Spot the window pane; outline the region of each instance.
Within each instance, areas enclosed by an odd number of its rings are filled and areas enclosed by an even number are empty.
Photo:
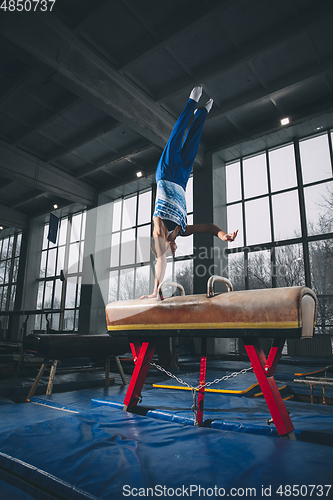
[[[43,298],[44,286],[44,282],[40,282],[38,286],[37,304],[36,308],[38,309],[42,309],[43,307]]]
[[[111,257],[110,266],[113,267],[119,266],[119,260],[120,240],[120,233],[116,233],[112,235],[111,242]]]
[[[45,281],[45,286],[44,305],[44,309],[53,307],[52,306],[52,299],[53,285],[53,281],[47,281],[46,283]]]
[[[44,228],[43,239],[42,249],[47,249],[48,245],[48,239],[47,239],[49,228],[49,224],[45,224]]]
[[[6,310],[7,302],[8,290],[8,286],[4,286],[6,287],[3,287],[3,291],[2,302],[1,310],[4,311]]]
[[[321,135],[323,136],[316,137],[300,142],[300,150],[303,179],[304,184],[328,178],[332,177],[332,168],[329,150],[328,135]]]
[[[113,232],[118,231],[120,230],[121,212],[121,207],[122,201],[118,201],[120,202],[115,202],[113,205],[113,213],[112,230]]]
[[[108,302],[112,302],[117,300],[118,286],[118,271],[111,271],[110,273],[109,286],[109,293]]]
[[[192,235],[184,237],[180,237],[180,236],[176,238],[177,249],[175,255],[177,257],[189,255],[193,255],[193,235]],[[187,217],[187,221],[188,225],[193,225],[193,216],[192,214]]]
[[[243,165],[244,187],[244,194],[246,198],[257,196],[268,192],[267,174],[266,161],[266,154],[262,154],[251,158],[244,160]]]
[[[135,230],[133,229],[122,232],[121,237],[121,265],[125,265],[134,264],[135,258]]]
[[[136,223],[136,210],[137,198],[138,197],[134,196],[123,201],[123,207],[122,229],[128,229],[126,228],[134,227]]]
[[[177,245],[177,249],[175,255],[177,257],[185,256],[194,254],[193,253],[193,235],[189,235],[191,236],[181,237],[177,237],[175,241]],[[188,223],[191,224],[189,221],[190,217],[192,218],[192,216],[191,215],[188,219]],[[169,254],[169,250],[167,254],[168,256]]]
[[[244,260],[244,256],[243,251],[239,253],[229,254],[228,257],[228,275],[229,279],[233,285],[234,290],[245,290],[245,275]]]
[[[324,234],[333,231],[333,217],[332,213],[333,203],[333,182],[326,183],[304,188],[306,215],[308,230],[309,235],[320,234]]]
[[[60,271],[64,269],[64,263],[65,251],[65,247],[61,247],[58,249],[57,266],[56,274],[59,275],[60,275]]]
[[[164,280],[162,281],[174,281],[173,272],[173,262],[172,258],[168,259],[167,260],[167,265]],[[174,289],[171,287],[166,287],[164,288],[163,289],[163,294],[164,298],[171,297],[172,293],[173,295]]]
[[[124,270],[120,272],[119,293],[119,300],[130,300],[134,298],[133,296],[134,290],[134,269],[130,269],[128,270]]]
[[[148,226],[143,226],[138,228],[137,233],[137,262],[146,262],[150,260],[151,237],[151,225],[146,225]]]
[[[301,244],[297,244],[295,245],[290,245],[282,247],[277,247],[275,251],[276,267],[275,266],[276,282],[278,287],[285,287],[305,285],[304,258],[303,260],[303,249]]]
[[[274,229],[274,237],[276,241],[293,238],[301,236],[301,228],[299,207],[298,190],[292,191],[272,196],[273,217]]]
[[[243,225],[242,204],[240,203],[235,205],[227,206],[227,222],[228,220],[227,229],[228,233],[236,231],[238,229],[239,231],[236,240],[228,243],[228,248],[240,247],[244,245],[243,238]]]
[[[241,199],[241,185],[240,166],[240,162],[239,162],[226,166],[226,181],[227,199],[227,203],[237,201]]]
[[[175,262],[175,274],[176,282],[180,284],[184,287],[185,293],[187,295],[193,295],[193,260],[188,260],[186,261],[181,261]]]
[[[45,277],[46,273],[46,263],[47,251],[43,251],[41,257],[40,274],[40,278],[41,278]]]
[[[0,284],[3,284],[5,279],[5,273],[6,265],[6,261],[1,261],[0,264]]]
[[[12,282],[17,282],[18,271],[19,265],[19,258],[15,258],[14,261],[13,273]]]
[[[41,317],[40,315],[36,315],[35,318],[35,328],[36,330],[40,330],[41,328]]]
[[[297,186],[296,167],[295,161],[294,146],[289,144],[288,146],[271,151],[269,151],[269,160],[270,172],[271,188],[272,192],[285,189],[292,187]]]
[[[77,284],[77,292],[76,303],[76,307],[79,308],[80,306],[81,291],[82,279],[81,277],[78,277]],[[77,313],[79,312],[78,310]]]
[[[272,288],[271,271],[271,267],[270,250],[264,250],[262,251],[249,253],[248,264],[249,289],[253,289]]]
[[[19,257],[20,253],[22,238],[22,233],[19,233],[17,237],[16,249],[15,256],[18,257]]]
[[[61,303],[62,285],[63,285],[61,281],[58,278],[55,283],[55,290],[54,295],[53,308],[56,309],[60,309],[61,307]]]
[[[64,330],[70,331],[74,330],[74,317],[75,311],[73,310],[71,311],[65,311],[64,314]]]
[[[139,195],[138,224],[139,225],[146,223],[149,223],[151,220],[151,204],[152,192],[150,191]]]
[[[13,248],[14,236],[11,236],[9,240],[9,245],[8,249],[7,258],[11,258],[13,253]]]
[[[60,314],[58,313],[54,314],[53,313],[51,320],[51,325],[52,329],[57,330],[59,330]]]
[[[263,243],[271,241],[270,221],[269,212],[269,207],[268,198],[264,198],[255,200],[245,203],[246,232],[247,245],[251,245]]]
[[[65,304],[65,308],[74,308],[75,306],[76,292],[76,278],[77,277],[67,278],[66,295]]]
[[[79,251],[79,243],[74,243],[70,245],[69,252],[68,269],[68,273],[77,273],[78,271]]]
[[[79,262],[79,273],[83,272],[82,271],[83,265],[84,247],[84,241],[82,241],[79,246],[80,247]]]
[[[82,217],[82,213],[78,213],[80,214],[77,214],[72,217],[71,228],[71,234],[70,243],[75,242],[80,240],[81,223]]]
[[[10,273],[11,261],[9,260],[7,260],[6,263],[5,279],[5,283],[9,283],[10,279]]]
[[[193,177],[190,177],[187,184],[185,195],[187,209],[187,213],[192,213],[193,211]]]
[[[85,238],[86,222],[86,212],[85,210],[82,214],[82,218],[81,231],[81,240],[84,240]]]
[[[7,238],[6,237],[3,241],[2,250],[1,259],[6,259],[7,257],[8,247],[9,239]]]
[[[49,277],[54,276],[55,274],[56,253],[57,248],[53,248],[48,251],[47,270],[46,276]]]
[[[143,266],[136,269],[136,273],[135,294],[135,298],[138,298],[143,295],[148,295],[149,293],[149,284],[150,270],[150,266],[146,265],[148,266]]]
[[[9,306],[9,310],[12,311],[13,311],[14,307],[16,292],[16,287],[14,284],[11,288],[10,299]]]
[[[318,294],[332,294],[333,286],[333,239],[328,239],[309,243],[309,248],[311,271],[312,289]]]
[[[65,219],[61,219],[60,226],[58,241],[58,245],[65,245],[66,241],[67,229],[68,224],[68,220],[67,218]]]

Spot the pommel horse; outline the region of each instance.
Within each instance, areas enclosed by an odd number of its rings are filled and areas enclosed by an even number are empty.
[[[129,336],[135,366],[124,402],[124,410],[129,410],[138,403],[156,346],[156,338],[162,336],[173,336],[242,338],[253,369],[279,435],[295,440],[294,428],[274,378],[274,375],[286,338],[301,338],[312,337],[316,318],[317,298],[312,290],[304,286],[256,290],[234,291],[230,280],[217,276],[210,276],[207,285],[207,294],[185,296],[183,287],[176,283],[162,283],[159,288],[160,300],[153,299],[112,302],[106,306],[107,327],[111,336]],[[180,296],[163,299],[162,288],[168,284],[180,288]],[[199,389],[197,418],[199,426],[203,426],[203,412],[204,388]],[[266,337],[274,339],[267,359],[260,345],[259,337]],[[206,353],[201,353],[199,385],[204,385],[206,373]],[[224,282],[228,289],[228,293],[214,293],[214,284],[217,280]]]

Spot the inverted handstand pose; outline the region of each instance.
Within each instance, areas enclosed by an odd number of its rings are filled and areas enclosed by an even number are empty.
[[[191,91],[188,102],[178,119],[175,125],[157,166],[156,175],[157,190],[153,220],[154,225],[153,234],[156,257],[155,282],[153,294],[145,295],[139,298],[152,298],[157,297],[158,286],[163,280],[167,266],[166,255],[169,248],[173,255],[177,248],[175,240],[177,236],[188,236],[194,233],[207,233],[212,234],[224,241],[232,241],[236,238],[238,230],[230,234],[225,233],[222,229],[212,223],[187,225],[187,212],[185,195],[186,187],[198,149],[202,131],[207,115],[213,104],[213,99],[209,100],[203,108],[195,109],[202,93],[202,87],[198,86]],[[184,134],[189,121],[194,112],[194,119],[183,142]]]

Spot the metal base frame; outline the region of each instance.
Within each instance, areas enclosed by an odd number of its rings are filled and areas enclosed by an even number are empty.
[[[274,378],[274,374],[280,358],[285,339],[275,339],[269,353],[267,360],[258,338],[243,338],[244,345],[265,400],[276,428],[279,435],[291,439],[296,439],[294,433],[294,428]],[[155,342],[144,342],[142,343],[138,340],[133,340],[130,344],[135,364],[135,366],[125,398],[124,403],[124,410],[126,411],[141,401],[141,393],[154,353],[156,346]],[[200,367],[199,385],[205,385],[207,360],[205,339],[202,340],[202,353]],[[197,416],[198,425],[203,427],[203,411],[205,387],[199,388]]]

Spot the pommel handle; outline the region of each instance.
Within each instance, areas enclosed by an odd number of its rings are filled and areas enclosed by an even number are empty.
[[[214,296],[214,284],[217,280],[218,281],[225,283],[227,287],[229,292],[233,291],[233,286],[232,284],[227,278],[216,275],[212,275],[208,280],[207,285],[207,297],[209,298]]]
[[[180,290],[180,294],[181,296],[185,296],[185,291],[183,287],[183,286],[178,283],[174,282],[167,282],[167,281],[161,283],[158,288],[158,293],[162,301],[164,298],[162,292],[162,288],[166,286],[172,286],[177,288]]]

